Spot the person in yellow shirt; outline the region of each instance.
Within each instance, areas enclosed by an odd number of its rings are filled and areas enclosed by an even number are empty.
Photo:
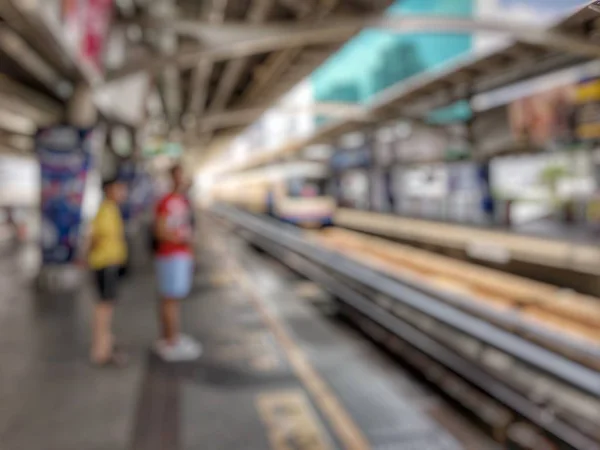
[[[124,225],[118,203],[123,202],[127,194],[126,185],[116,180],[110,180],[103,183],[104,198],[91,225],[90,244],[88,256],[88,264],[94,275],[98,292],[98,300],[94,309],[91,357],[93,363],[100,365],[123,365],[126,361],[126,356],[121,352],[117,351],[111,329],[113,312],[118,289],[120,268],[124,265],[127,259],[127,246],[125,238]]]

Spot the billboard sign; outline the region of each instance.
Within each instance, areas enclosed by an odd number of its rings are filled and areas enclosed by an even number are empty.
[[[82,218],[82,204],[87,175],[92,162],[93,133],[91,129],[80,129],[69,126],[58,126],[40,130],[36,136],[36,152],[40,160],[41,178],[42,244],[43,263],[64,264],[73,262],[77,254]]]
[[[110,28],[113,6],[113,0],[62,0],[61,18],[62,26],[60,32],[64,42],[68,49],[80,63],[98,73],[103,72],[103,56]]]
[[[583,80],[578,84],[576,92],[577,115],[576,120],[576,136],[580,141],[596,140],[600,139],[600,77]]]
[[[118,178],[128,186],[128,196],[126,201],[121,205],[121,209],[123,217],[126,222],[137,218],[150,204],[153,198],[153,185],[151,177],[143,168],[141,164],[134,162],[130,160],[123,163],[119,168]]]
[[[574,142],[574,128],[576,117],[576,90],[574,85],[566,85],[516,100],[509,107],[509,114],[511,130],[517,142],[538,147],[544,147],[554,143],[568,144]]]

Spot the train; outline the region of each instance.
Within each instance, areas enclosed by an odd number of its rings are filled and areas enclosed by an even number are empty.
[[[231,204],[254,213],[268,215],[281,221],[305,228],[322,228],[333,224],[333,217],[336,207],[336,201],[328,192],[329,169],[326,164],[312,161],[299,161],[295,162],[286,162],[229,176],[221,180],[211,188],[213,201]]]

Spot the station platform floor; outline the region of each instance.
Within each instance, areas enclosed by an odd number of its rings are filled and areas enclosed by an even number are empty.
[[[88,364],[89,326],[93,295],[89,286],[75,296],[41,296],[33,291],[27,272],[20,269],[19,250],[3,251],[0,261],[0,356],[0,449],[5,450],[193,450],[333,449],[422,450],[495,449],[496,445],[464,418],[432,388],[423,383],[333,313],[332,301],[315,286],[302,280],[277,263],[248,249],[236,236],[206,218],[201,221],[198,274],[192,296],[183,303],[183,329],[203,343],[205,353],[196,363],[164,364],[149,350],[157,335],[154,280],[150,260],[142,245],[134,250],[133,272],[124,282],[115,318],[116,336],[130,352],[133,361],[124,369],[98,369]]]

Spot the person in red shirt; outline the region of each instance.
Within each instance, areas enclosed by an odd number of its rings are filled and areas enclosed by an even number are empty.
[[[191,338],[180,333],[180,301],[189,295],[192,285],[194,269],[193,246],[193,231],[192,208],[184,192],[185,185],[183,169],[179,166],[171,168],[172,190],[158,201],[155,220],[156,252],[156,264],[158,283],[161,300],[160,306],[161,338],[157,343],[155,349],[159,356],[166,361],[180,361],[197,359],[201,353],[201,346]]]

